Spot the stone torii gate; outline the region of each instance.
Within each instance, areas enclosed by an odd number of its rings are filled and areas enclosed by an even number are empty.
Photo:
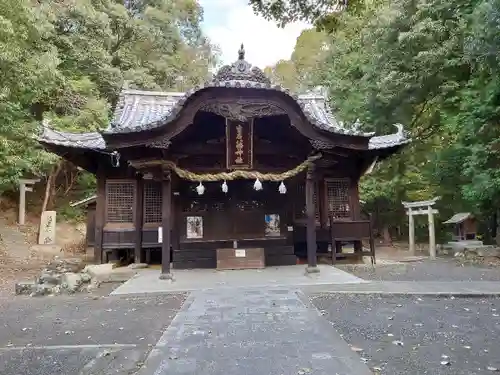
[[[429,252],[432,259],[436,259],[436,242],[435,237],[434,214],[438,214],[438,210],[433,208],[434,205],[441,197],[436,197],[428,201],[407,202],[403,201],[402,204],[407,211],[406,213],[409,219],[409,249],[411,254],[415,255],[415,236],[414,215],[428,215],[429,246]]]

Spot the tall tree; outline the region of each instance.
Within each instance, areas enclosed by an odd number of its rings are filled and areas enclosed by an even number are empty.
[[[185,89],[206,79],[210,69],[217,61],[217,52],[201,31],[202,9],[195,0],[131,0],[120,2],[113,0],[80,0],[32,2],[28,0],[7,0],[0,3],[0,22],[2,26],[0,33],[0,111],[2,131],[0,137],[0,156],[4,162],[0,167],[0,191],[10,188],[23,175],[60,171],[58,159],[36,147],[33,139],[38,123],[44,118],[51,120],[53,126],[63,130],[86,131],[103,128],[107,124],[110,112],[124,83],[137,88],[174,90],[181,86]]]
[[[265,71],[272,80],[274,82],[295,91],[302,91],[312,88],[318,81],[318,72],[324,59],[328,55],[329,39],[325,33],[312,29],[305,29],[297,39],[294,49],[291,56],[290,60],[280,60],[274,66],[266,67]]]

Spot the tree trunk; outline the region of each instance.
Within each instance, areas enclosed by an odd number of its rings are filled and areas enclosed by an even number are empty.
[[[388,246],[392,246],[393,244],[389,228],[386,224],[385,226],[384,224],[382,232],[383,236],[383,240],[384,244]]]
[[[500,246],[500,215],[498,209],[497,212],[495,216],[496,232],[495,238],[497,246]]]
[[[48,209],[49,208],[49,204],[52,203],[54,192],[55,182],[61,170],[64,163],[61,159],[58,163],[53,169],[53,170],[49,175],[47,179],[45,190],[44,199],[42,206],[42,213]]]

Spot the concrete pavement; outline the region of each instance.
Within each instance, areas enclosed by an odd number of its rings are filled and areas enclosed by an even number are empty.
[[[110,295],[124,295],[179,292],[227,288],[259,288],[290,287],[295,288],[299,286],[337,284],[363,283],[366,281],[330,265],[318,265],[319,273],[306,274],[304,264],[294,266],[270,267],[256,270],[252,269],[220,271],[212,269],[178,270],[172,270],[175,281],[159,280],[160,270],[142,270],[135,276],[113,291]]]
[[[316,309],[308,305],[307,299],[299,298],[297,291],[288,289],[249,289],[245,290],[228,289],[193,292],[185,305],[152,351],[138,375],[162,375],[199,374],[214,375],[230,374],[234,375],[263,374],[370,375],[371,371],[331,326],[321,317]]]
[[[266,273],[257,271],[214,273],[192,272],[172,283],[159,280],[157,271],[149,271],[141,283],[149,281],[156,283],[146,294],[136,296],[138,284],[119,293],[101,298],[81,295],[46,298],[18,298],[0,301],[0,375],[68,375],[113,374],[160,375],[201,374],[214,375],[230,373],[236,375],[260,372],[264,374],[312,374],[367,375],[372,373],[366,364],[366,353],[352,351],[347,341],[356,346],[361,345],[346,335],[357,327],[369,338],[374,327],[380,327],[382,322],[359,316],[373,309],[380,310],[397,300],[391,311],[407,306],[406,315],[411,317],[423,302],[417,295],[444,296],[430,299],[429,305],[443,301],[458,301],[470,296],[487,304],[493,299],[485,296],[500,295],[500,281],[367,281],[328,266],[328,270],[312,277],[305,275],[303,265]],[[497,323],[491,324],[491,319],[498,319],[498,312],[492,309],[489,318],[484,314],[470,316],[492,331],[500,327]],[[315,294],[324,302],[319,313],[304,296]],[[186,294],[171,292],[188,288],[193,291],[182,306]],[[453,313],[440,305],[429,309],[447,314]],[[373,360],[382,363],[385,359],[382,355],[372,353]],[[464,321],[459,309],[454,312],[457,321]],[[412,303],[404,304],[397,298],[412,298]],[[433,317],[436,313],[422,311],[419,315]],[[392,353],[392,338],[384,352]],[[358,306],[358,299],[367,302],[362,307]],[[342,311],[342,318],[335,315],[334,311]],[[481,330],[475,340],[480,342]],[[419,363],[421,357],[415,357],[414,362]],[[454,294],[455,299],[443,298]],[[393,323],[387,316],[388,327]],[[379,363],[367,362],[371,367]],[[491,366],[499,366],[491,360]]]

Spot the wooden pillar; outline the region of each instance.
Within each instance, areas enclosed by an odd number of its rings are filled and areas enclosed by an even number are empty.
[[[171,260],[170,257],[171,235],[171,205],[172,197],[171,178],[170,173],[164,175],[164,178],[162,182],[162,269],[160,279],[172,280],[172,276],[170,272],[170,264]]]
[[[306,272],[310,273],[319,272],[317,265],[317,252],[316,231],[314,198],[315,180],[315,170],[314,165],[311,165],[308,170],[306,176],[305,192],[307,223],[306,231],[308,267],[306,268]]]
[[[415,234],[414,221],[414,217],[412,211],[412,207],[408,208],[409,226],[409,251],[411,255],[415,255]]]
[[[99,264],[103,262],[103,234],[105,222],[106,206],[106,175],[103,168],[99,168],[97,172],[97,192],[96,201],[95,224],[94,256],[94,261]]]
[[[324,178],[323,176],[318,182],[318,202],[320,222],[321,227],[324,228],[328,227],[328,201],[326,185]]]
[[[435,234],[434,217],[433,208],[430,206],[428,206],[428,220],[429,242],[429,251],[431,259],[435,259],[436,257],[436,245]]]
[[[353,220],[360,220],[361,218],[361,211],[359,195],[359,179],[354,178],[350,178],[349,183],[349,201],[351,212],[351,216]]]
[[[134,221],[135,232],[134,235],[134,263],[141,263],[142,243],[144,206],[144,180],[142,174],[136,174],[136,189]]]
[[[179,235],[180,232],[179,223],[176,219],[181,208],[179,203],[179,191],[178,193],[179,185],[179,179],[177,175],[172,175],[172,188],[173,192],[172,193],[171,210],[172,214],[171,219],[173,221],[171,225],[172,229],[171,240],[171,245],[174,252],[179,249],[179,244],[180,240]],[[173,259],[170,260],[173,262]]]

